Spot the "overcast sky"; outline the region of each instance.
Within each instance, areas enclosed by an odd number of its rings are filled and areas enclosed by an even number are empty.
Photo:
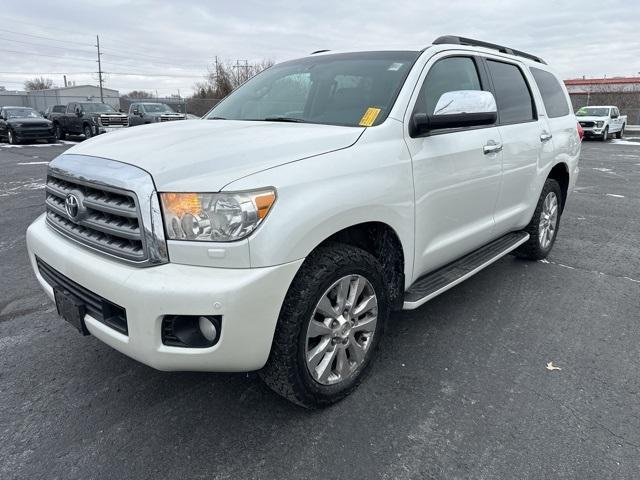
[[[103,52],[103,70],[107,72],[105,86],[124,93],[134,89],[144,89],[164,95],[175,93],[188,94],[196,81],[201,80],[216,55],[226,61],[245,60],[253,62],[268,58],[277,62],[305,55],[317,49],[365,49],[383,46],[422,48],[442,34],[456,34],[502,44],[541,56],[564,77],[634,75],[640,71],[640,0],[562,2],[556,1],[441,0],[365,2],[326,0],[320,2],[239,0],[234,2],[197,0],[97,1],[21,1],[3,1],[0,28],[0,84],[10,89],[21,89],[23,80],[39,74],[51,78],[57,86],[63,85],[62,73],[78,84],[96,84],[95,35],[99,33]]]

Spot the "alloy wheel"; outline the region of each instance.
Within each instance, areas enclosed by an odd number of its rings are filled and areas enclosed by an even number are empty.
[[[372,285],[366,278],[360,275],[352,274],[343,277],[331,285],[322,296],[316,306],[306,332],[305,345],[305,359],[308,370],[314,380],[323,385],[337,384],[351,377],[362,364],[371,345],[376,328],[378,312],[378,301]]]
[[[538,236],[541,248],[545,250],[550,246],[556,233],[558,213],[558,198],[554,192],[549,192],[545,198],[543,205],[542,211],[540,215],[539,232]]]

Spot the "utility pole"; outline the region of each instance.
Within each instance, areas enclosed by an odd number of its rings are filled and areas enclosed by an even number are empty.
[[[101,65],[101,56],[100,49],[99,36],[97,35],[96,34],[97,44],[96,43],[98,59],[97,61],[99,70],[98,72],[99,78],[99,82],[100,94],[101,102],[104,103],[103,92],[103,81]]]

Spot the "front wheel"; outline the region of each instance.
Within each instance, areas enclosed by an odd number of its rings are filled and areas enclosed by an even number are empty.
[[[375,257],[363,250],[349,245],[334,243],[319,248],[307,258],[291,284],[280,313],[269,358],[260,375],[271,389],[293,402],[308,408],[326,407],[342,399],[356,388],[368,371],[390,310],[382,267]]]
[[[9,129],[8,132],[8,143],[14,145],[18,144],[19,142],[13,131],[14,130]]]
[[[623,125],[620,131],[616,133],[616,138],[618,139],[622,139],[624,135],[624,133],[625,125]]]
[[[606,127],[603,132],[602,135],[601,139],[604,143],[605,142],[609,139],[608,132],[608,127]]]
[[[84,126],[83,131],[85,138],[88,139],[92,137],[93,135],[93,131],[91,126],[87,124],[87,125]]]
[[[54,134],[56,141],[63,140],[64,140],[66,135],[65,134],[60,124],[56,123],[54,127]]]
[[[556,180],[548,178],[545,183],[537,204],[534,214],[529,224],[524,230],[529,233],[530,237],[528,241],[520,246],[514,253],[519,257],[534,260],[538,260],[546,258],[550,252],[555,242],[559,226],[561,211],[562,192],[558,183]]]

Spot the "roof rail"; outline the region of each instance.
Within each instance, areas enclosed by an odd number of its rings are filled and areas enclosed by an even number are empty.
[[[442,36],[433,41],[433,45],[446,44],[450,44],[472,46],[482,47],[499,51],[500,52],[529,59],[539,63],[546,64],[546,62],[541,58],[519,50],[514,49],[504,46],[478,40],[458,36],[449,35],[445,36]]]
[[[310,55],[318,54],[321,53],[328,52],[331,50],[327,49],[320,49],[322,50],[318,50],[313,52],[312,51]]]

